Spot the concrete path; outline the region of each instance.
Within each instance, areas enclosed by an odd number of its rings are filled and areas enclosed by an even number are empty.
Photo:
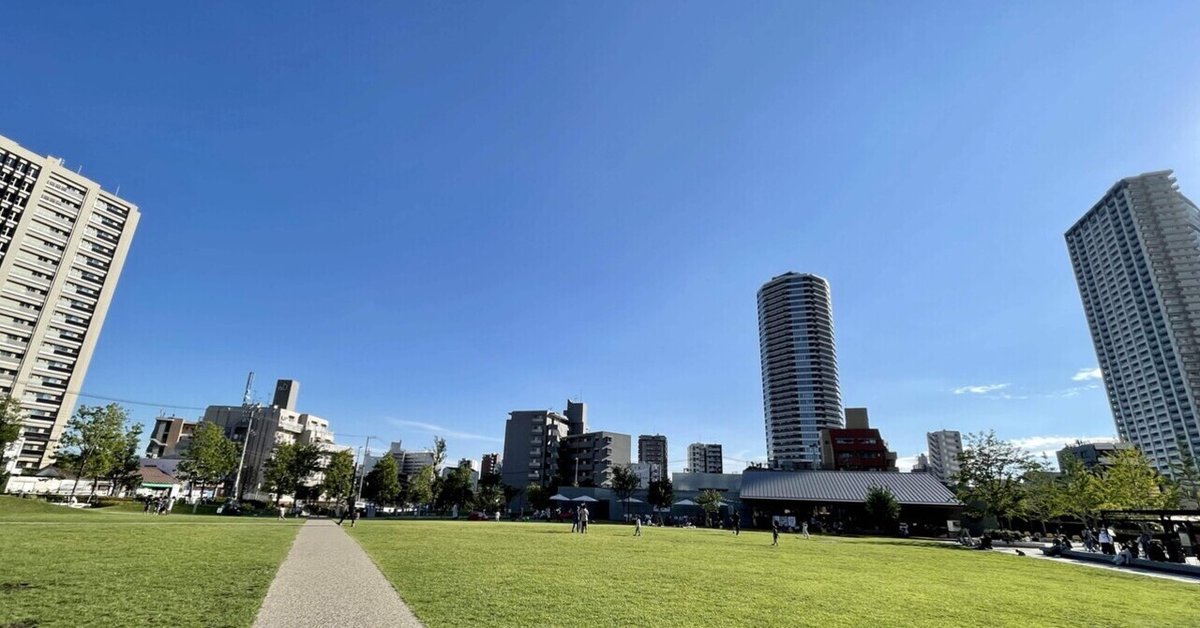
[[[1115,571],[1128,574],[1169,580],[1189,584],[1200,584],[1200,579],[1183,575],[1133,567],[1119,567],[1110,563],[1100,563],[1063,557],[1052,557],[1044,555],[1038,550],[1023,550],[1026,558],[1042,559],[1056,562],[1060,564],[1068,564],[1105,570]],[[992,548],[995,552],[1011,554],[1015,555],[1016,550],[1007,548]]]
[[[330,520],[309,520],[300,530],[288,555],[280,567],[270,587],[254,624],[256,628],[289,628],[343,626],[380,626],[419,627],[423,626],[359,545],[340,527]]]

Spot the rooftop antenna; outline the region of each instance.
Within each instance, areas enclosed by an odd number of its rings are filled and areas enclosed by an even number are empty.
[[[255,375],[253,371],[249,372],[245,387],[243,398],[243,405],[250,406],[252,399],[252,388]]]

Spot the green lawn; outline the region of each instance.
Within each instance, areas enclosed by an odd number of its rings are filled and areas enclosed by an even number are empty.
[[[278,523],[268,518],[229,518],[175,514],[158,518],[127,507],[89,511],[0,496],[0,626],[249,626],[298,529],[299,522]]]
[[[769,533],[747,532],[738,537],[712,530],[646,529],[643,538],[634,538],[629,526],[598,525],[585,536],[570,534],[566,525],[478,522],[362,521],[351,531],[420,618],[432,627],[489,625],[552,626],[999,626],[1197,626],[1199,586],[1029,558],[895,539],[782,536],[779,547],[771,547]]]

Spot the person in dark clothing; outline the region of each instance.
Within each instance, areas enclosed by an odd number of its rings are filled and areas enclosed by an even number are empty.
[[[779,537],[780,529],[779,524],[777,520],[773,520],[772,524],[772,528],[773,540],[772,546],[777,546]]]
[[[339,526],[349,517],[352,519],[352,528],[354,521],[357,517],[357,513],[355,500],[351,499],[347,499],[347,503],[345,508],[342,512],[340,519],[336,522]]]
[[[731,518],[733,534],[736,536],[740,535],[740,513],[734,512]]]

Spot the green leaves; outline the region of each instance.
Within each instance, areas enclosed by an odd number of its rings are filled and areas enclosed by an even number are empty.
[[[225,436],[223,429],[214,423],[201,422],[194,431],[189,446],[184,450],[179,468],[184,478],[201,485],[214,485],[223,481],[237,470],[240,453],[238,445]]]
[[[889,528],[899,519],[900,507],[893,493],[887,487],[871,486],[865,500],[865,507],[868,515],[871,519],[880,529]]]
[[[132,473],[129,469],[132,460],[136,459],[138,442],[141,432],[141,425],[126,426],[129,421],[127,411],[116,403],[105,406],[80,406],[67,425],[66,430],[59,443],[58,455],[64,464],[76,472],[78,478],[95,480],[118,476],[127,478]]]
[[[321,451],[315,444],[283,443],[276,446],[273,456],[269,459],[264,467],[264,478],[271,491],[277,493],[277,502],[284,494],[295,495],[296,491],[306,481],[308,477],[320,469]]]
[[[338,451],[331,455],[327,465],[323,471],[324,477],[321,487],[323,493],[335,500],[339,500],[343,497],[350,494],[353,486],[354,472],[354,463],[353,454],[349,451]]]
[[[376,464],[366,477],[364,481],[365,485],[364,495],[379,504],[390,505],[395,502],[401,491],[401,486],[399,480],[399,469],[395,458],[390,455],[384,455]],[[430,497],[419,501],[414,493],[409,493],[417,503],[425,503]],[[414,492],[417,483],[415,480],[409,490]],[[425,486],[428,491],[429,486],[427,482]]]
[[[624,500],[628,499],[640,485],[640,480],[634,472],[628,466],[622,465],[613,467],[612,480],[612,489],[619,499]]]

